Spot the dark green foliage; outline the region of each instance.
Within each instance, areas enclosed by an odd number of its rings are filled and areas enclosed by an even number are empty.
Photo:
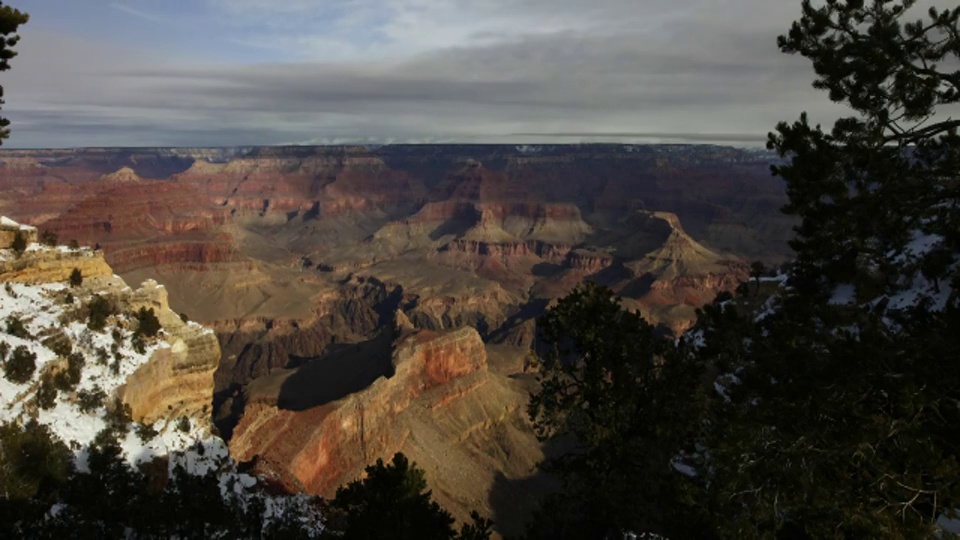
[[[46,246],[51,247],[55,247],[58,242],[58,237],[53,231],[45,230],[40,234],[39,239],[40,243]]]
[[[352,482],[338,489],[336,496],[329,504],[332,512],[330,526],[338,538],[349,540],[390,538],[398,540],[430,539],[445,540],[455,538],[452,516],[431,500],[431,492],[427,491],[423,471],[410,463],[403,454],[397,453],[387,466],[380,460],[366,468],[366,478]]]
[[[11,315],[6,318],[6,333],[22,339],[30,340],[34,338],[27,329],[19,316]]]
[[[50,342],[48,348],[58,356],[65,358],[73,352],[73,343],[70,342],[70,338],[63,334],[59,334],[57,339]],[[44,340],[44,344],[48,343]]]
[[[146,351],[146,344],[142,337],[139,334],[135,333],[131,339],[131,345],[135,352],[139,354],[144,354]]]
[[[182,322],[186,323],[189,322],[189,318],[185,313],[181,312],[179,315],[180,318]]]
[[[0,460],[0,491],[3,495],[2,499],[13,499],[46,498],[55,493],[57,488],[65,482],[72,471],[73,457],[69,449],[53,435],[47,427],[32,421],[23,426],[15,423],[0,424],[0,446],[3,450]]]
[[[830,133],[809,125],[805,114],[794,124],[781,123],[767,145],[791,159],[790,163],[773,169],[787,181],[790,201],[784,211],[803,218],[792,245],[797,253],[799,272],[810,280],[867,281],[894,271],[886,252],[899,244],[936,201],[957,196],[957,185],[944,184],[940,179],[953,177],[960,166],[960,140],[956,132],[960,120],[932,121],[938,108],[960,102],[960,77],[940,67],[960,57],[960,34],[956,31],[960,9],[931,10],[928,21],[903,21],[905,10],[915,4],[914,0],[901,3],[836,2],[817,8],[805,2],[802,17],[778,43],[784,52],[801,54],[811,60],[818,77],[813,86],[829,91],[831,100],[849,104],[859,115],[838,120]],[[944,222],[944,231],[957,229]]]
[[[106,399],[106,394],[99,386],[95,386],[92,390],[81,390],[77,393],[78,405],[79,410],[84,413],[91,413],[103,405]]]
[[[106,365],[109,359],[109,354],[107,350],[103,347],[98,347],[95,352],[97,356],[97,361],[98,365]]]
[[[119,326],[112,329],[111,334],[114,343],[112,349],[114,353],[118,352],[120,347],[122,347],[124,343],[124,338],[122,330]]]
[[[11,247],[14,252],[19,255],[25,252],[27,245],[26,237],[22,232],[18,231],[15,234]],[[4,118],[0,117],[0,143],[4,137],[4,133],[9,131],[1,127],[4,126],[4,122],[9,122]],[[0,95],[2,95],[2,87],[0,87]],[[2,104],[2,99],[0,99],[0,104]]]
[[[9,358],[4,364],[4,372],[7,379],[14,383],[21,384],[30,380],[36,369],[36,354],[32,352],[26,347],[22,345],[15,348]]]
[[[546,464],[563,481],[563,492],[549,499],[529,530],[530,537],[557,538],[600,538],[632,530],[684,535],[683,509],[689,481],[672,468],[676,457],[692,449],[698,430],[695,420],[699,417],[703,402],[700,385],[701,369],[690,361],[686,352],[672,349],[672,341],[656,338],[652,327],[637,314],[623,310],[614,294],[604,287],[587,282],[559,301],[537,324],[546,345],[538,351],[541,389],[531,396],[529,412],[539,437],[572,446],[571,450]]]
[[[4,341],[0,343],[0,362],[6,361],[7,356],[10,351],[10,346],[8,342]]]
[[[136,314],[137,326],[135,333],[136,335],[151,338],[156,336],[161,329],[161,325],[152,308],[141,307]]]
[[[221,495],[218,476],[214,473],[198,476],[188,474],[178,466],[167,479],[166,464],[142,470],[131,468],[123,459],[116,432],[108,429],[100,433],[88,450],[89,472],[80,473],[72,470],[72,454],[44,428],[31,424],[25,430],[14,425],[0,426],[0,443],[5,452],[0,471],[0,492],[7,491],[8,497],[0,497],[0,538],[169,538],[199,539],[214,538],[253,538],[304,539],[314,538],[307,529],[317,524],[301,521],[305,516],[289,512],[266,528],[264,518],[266,506],[261,496],[252,494],[246,509],[237,497]],[[54,517],[50,510],[54,503],[60,506]]]
[[[62,391],[72,391],[79,383],[82,376],[82,370],[86,362],[84,356],[79,351],[75,351],[67,356],[67,369],[59,372],[55,377],[54,381],[56,388]]]
[[[72,250],[78,250],[80,246],[79,245],[78,241],[75,239],[71,239],[68,243],[68,247]]]
[[[492,533],[493,521],[483,518],[478,512],[474,511],[471,514],[471,523],[462,525],[459,535],[457,537],[458,540],[488,540]]]
[[[191,428],[191,423],[189,418],[185,416],[181,416],[178,420],[177,425],[177,429],[185,433],[189,432]]]
[[[144,423],[137,423],[135,427],[135,431],[138,437],[145,443],[149,442],[155,438],[159,433],[154,429],[152,425]]]
[[[955,296],[942,313],[923,307],[885,314],[882,297],[897,293],[915,270],[938,286],[949,278],[958,248],[958,197],[956,172],[960,167],[959,121],[933,119],[938,108],[958,102],[959,75],[938,68],[960,56],[959,9],[931,11],[929,21],[901,23],[905,11],[915,3],[838,1],[816,7],[805,1],[802,18],[780,42],[782,50],[811,58],[819,78],[814,86],[829,90],[831,99],[849,104],[858,115],[839,120],[830,132],[809,125],[805,116],[792,125],[781,124],[768,145],[790,161],[773,169],[786,180],[790,202],[784,211],[799,217],[790,284],[760,322],[751,311],[715,305],[704,308],[697,324],[705,345],[695,353],[720,374],[724,390],[710,404],[701,441],[708,452],[688,456],[703,479],[700,510],[689,515],[706,524],[705,530],[722,537],[935,537],[935,520],[960,506],[959,372],[955,360],[960,343],[960,319]],[[941,235],[946,241],[911,270],[895,255],[917,230]],[[839,307],[827,302],[835,283],[853,284],[859,305]]]
[[[104,419],[107,425],[104,431],[104,435],[118,438],[126,434],[129,430],[130,425],[132,421],[132,414],[130,406],[124,403],[118,398],[114,398],[114,401],[106,406],[106,412]]]
[[[10,61],[18,54],[14,49],[20,38],[17,32],[20,26],[27,23],[29,15],[9,6],[0,6],[0,71],[10,70]],[[0,117],[0,142],[9,137],[10,131],[8,127],[10,123],[8,119]],[[0,85],[0,99],[3,95],[3,89]],[[0,105],[4,103],[1,98]]]
[[[52,409],[56,402],[56,398],[58,393],[58,389],[52,377],[44,376],[41,381],[36,393],[36,401],[39,408],[46,410]]]
[[[75,301],[75,299],[72,293],[68,291],[64,298],[64,303],[68,305],[72,305]]]
[[[71,287],[78,287],[82,285],[83,281],[83,277],[81,272],[78,268],[74,268],[71,272],[69,279],[69,283]]]
[[[101,331],[105,328],[108,317],[114,314],[115,310],[111,302],[105,298],[99,295],[94,295],[88,305],[88,328],[95,331]]]

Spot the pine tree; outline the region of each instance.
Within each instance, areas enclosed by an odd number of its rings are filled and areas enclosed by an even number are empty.
[[[960,348],[960,315],[955,292],[943,310],[920,306],[887,311],[883,298],[910,286],[922,272],[929,280],[949,282],[958,250],[958,193],[955,178],[960,166],[959,121],[936,119],[936,113],[960,100],[960,73],[940,68],[960,59],[959,8],[943,11],[931,9],[926,20],[902,23],[915,2],[838,0],[816,7],[804,1],[802,17],[779,42],[781,50],[810,58],[818,77],[813,86],[829,91],[831,99],[849,105],[857,115],[838,120],[829,132],[810,125],[804,114],[794,125],[780,124],[768,145],[789,161],[773,170],[787,181],[789,203],[784,210],[801,218],[792,245],[797,254],[789,284],[762,318],[730,308],[705,310],[699,322],[705,345],[699,353],[727,378],[723,397],[714,401],[703,444],[707,449],[698,468],[709,481],[703,511],[714,519],[712,530],[724,537],[789,535],[804,537],[935,537],[937,520],[960,506],[960,409],[960,375],[952,352]],[[939,235],[941,253],[912,270],[899,255],[914,234]],[[835,305],[828,300],[839,283],[856,287],[853,305]]]
[[[26,24],[29,18],[27,14],[8,6],[4,6],[0,1],[0,72],[10,69],[9,61],[17,55],[16,51],[12,48],[19,42],[20,37],[16,34],[20,25]],[[8,127],[10,123],[8,119],[0,117],[0,143],[9,136],[10,131]],[[3,89],[0,85],[0,99],[3,95]],[[0,105],[4,103],[1,98]]]
[[[376,539],[380,538],[438,540],[447,540],[455,538],[452,516],[431,499],[431,492],[426,489],[425,472],[414,465],[401,453],[396,453],[389,465],[378,459],[376,464],[366,467],[366,477],[339,488],[334,499],[329,504],[333,513],[329,524],[334,537],[347,539]],[[476,531],[467,530],[472,534]]]
[[[26,347],[22,345],[15,348],[9,358],[4,364],[4,374],[9,381],[18,384],[23,384],[31,379],[36,369],[36,354],[32,352]]]
[[[71,272],[69,278],[69,282],[71,287],[78,287],[82,285],[83,281],[83,277],[81,272],[78,268],[74,268]]]
[[[13,241],[11,247],[15,253],[19,255],[26,251],[27,245],[26,238],[21,231],[15,233]],[[3,138],[3,129],[0,129],[0,142]],[[0,127],[6,119],[0,118]]]
[[[563,491],[548,500],[528,530],[529,538],[601,538],[621,535],[629,531],[652,532],[680,537],[689,535],[692,522],[679,517],[687,513],[685,498],[693,487],[690,478],[677,473],[673,465],[680,455],[693,448],[702,404],[701,371],[684,348],[674,349],[672,341],[655,337],[654,329],[637,313],[624,310],[612,290],[587,282],[565,297],[540,319],[537,326],[544,344],[538,351],[540,390],[530,398],[529,413],[537,433],[542,440],[564,441],[572,450],[546,462],[547,469],[561,477]]]

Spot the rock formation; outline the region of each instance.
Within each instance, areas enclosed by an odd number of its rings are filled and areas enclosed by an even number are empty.
[[[499,478],[524,479],[542,454],[525,421],[524,406],[532,379],[525,358],[536,338],[536,317],[584,279],[613,287],[628,308],[677,333],[693,321],[696,308],[747,277],[749,260],[773,262],[784,256],[792,222],[778,212],[785,199],[782,186],[769,178],[769,154],[718,147],[601,145],[520,147],[491,145],[287,148],[0,150],[0,211],[21,221],[103,249],[96,252],[57,250],[58,256],[38,265],[10,257],[0,260],[0,270],[19,280],[65,280],[75,266],[96,283],[114,280],[108,263],[129,282],[163,281],[166,293],[149,285],[136,301],[160,310],[169,323],[169,344],[123,390],[137,414],[149,419],[166,411],[202,413],[203,400],[193,398],[207,383],[216,344],[165,306],[212,327],[223,353],[215,379],[217,419],[236,451],[287,484],[325,493],[357,475],[368,462],[400,449],[427,468],[436,495],[465,519],[465,508],[490,509],[489,491]],[[391,341],[396,327],[405,334],[399,342]]]
[[[38,233],[36,228],[31,226],[21,224],[4,216],[0,218],[0,249],[7,249],[11,248],[18,234],[20,235],[27,244],[37,242]]]
[[[388,374],[375,379],[366,389],[335,400],[306,407],[306,394],[321,384],[318,368],[309,366],[275,373],[252,384],[246,410],[229,443],[235,458],[254,462],[257,471],[293,488],[332,497],[337,487],[360,476],[366,464],[400,450],[427,470],[434,497],[465,521],[472,507],[491,515],[489,493],[496,479],[530,477],[542,453],[524,418],[525,389],[513,381],[487,371],[487,353],[478,333],[470,327],[445,332],[411,331],[383,350],[359,350],[351,356],[352,362],[371,361],[370,354],[388,354]],[[512,460],[504,460],[500,452],[516,452]]]
[[[146,364],[137,369],[118,391],[118,396],[131,407],[133,418],[150,424],[162,418],[177,418],[184,416],[200,419],[208,423],[212,417],[213,377],[220,360],[220,350],[215,334],[197,324],[185,322],[169,308],[166,290],[154,281],[147,281],[127,298],[129,309],[134,312],[142,307],[154,310],[163,328],[162,340],[169,346],[158,349]]]

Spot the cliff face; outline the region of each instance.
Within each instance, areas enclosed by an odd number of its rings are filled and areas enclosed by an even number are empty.
[[[134,419],[148,423],[164,418],[193,417],[208,422],[212,416],[213,392],[213,377],[220,360],[220,350],[215,334],[197,324],[184,323],[169,307],[166,290],[155,282],[147,281],[127,299],[131,310],[137,310],[142,307],[153,309],[163,328],[163,340],[168,346],[157,350],[148,361],[127,378],[125,385],[119,389],[118,396],[131,407]]]
[[[472,325],[484,339],[527,345],[535,319],[552,302],[586,279],[606,284],[652,321],[680,331],[693,321],[695,308],[747,277],[743,261],[779,253],[791,225],[778,211],[784,200],[783,188],[768,178],[769,156],[720,147],[594,145],[525,147],[486,145],[447,146],[315,147],[212,149],[102,149],[0,152],[0,210],[23,222],[57,232],[61,239],[100,245],[108,263],[131,283],[153,278],[166,283],[172,308],[214,328],[224,355],[215,381],[224,403],[242,400],[242,387],[277,370],[310,362],[337,349],[368,341],[387,325],[397,309],[419,329],[442,330]],[[91,276],[109,273],[98,264],[80,269]],[[66,268],[38,279],[65,279]],[[358,282],[383,284],[359,288]]]
[[[420,332],[401,340],[392,354],[393,375],[388,378],[381,377],[364,390],[332,403],[325,404],[303,411],[282,410],[265,403],[253,403],[249,405],[230,442],[231,450],[236,458],[242,461],[260,457],[269,473],[303,486],[312,493],[332,495],[336,488],[377,457],[391,455],[402,447],[410,432],[396,420],[424,394],[454,381],[486,370],[486,355],[483,343],[474,329],[463,328],[446,333]],[[461,384],[447,387],[444,398],[451,400],[477,382],[461,380]],[[432,395],[425,405],[442,406],[444,400]]]
[[[113,275],[113,271],[107,264],[101,252],[96,252],[87,248],[74,250],[65,248],[51,249],[35,247],[18,256],[8,251],[0,253],[0,280],[23,283],[35,284],[67,281],[74,269],[80,270],[82,276],[86,279]]]
[[[30,326],[30,332],[39,336],[57,335],[70,340],[74,350],[92,359],[96,354],[91,351],[99,347],[106,355],[107,343],[114,352],[112,372],[108,375],[96,373],[82,380],[81,385],[116,383],[115,394],[131,407],[135,420],[153,423],[162,420],[171,421],[182,416],[191,417],[208,426],[212,414],[213,374],[219,362],[220,350],[212,332],[195,323],[186,323],[168,307],[166,290],[155,282],[149,280],[133,291],[104,261],[101,253],[86,249],[51,248],[34,245],[18,258],[9,250],[0,250],[0,282],[25,284],[34,288],[19,292],[13,288],[5,291],[6,299],[0,304]],[[141,351],[131,350],[136,313],[141,308],[152,309],[162,326],[157,338],[147,338]],[[114,330],[95,331],[73,321],[84,319],[84,307],[95,295],[105,298],[112,309],[106,325]],[[74,268],[80,268],[84,276],[82,285],[70,287],[65,283]],[[104,370],[107,362],[104,358],[93,370]],[[46,349],[36,349],[42,359],[51,352]],[[113,342],[107,340],[108,331],[114,333]],[[17,311],[20,304],[29,309]]]

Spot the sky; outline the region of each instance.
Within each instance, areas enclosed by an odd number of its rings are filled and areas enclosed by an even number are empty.
[[[4,3],[30,13],[11,70],[0,74],[6,102],[2,112],[14,123],[6,147],[156,146],[232,146],[284,144],[411,143],[712,142],[760,146],[779,120],[794,120],[805,110],[816,120],[831,121],[839,112],[824,93],[812,89],[813,72],[807,60],[778,52],[776,40],[800,14],[800,0],[83,0],[11,0]]]

